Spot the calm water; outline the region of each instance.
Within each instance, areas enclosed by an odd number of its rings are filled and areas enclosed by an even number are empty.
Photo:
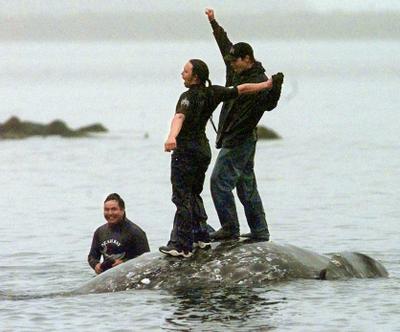
[[[39,138],[0,142],[0,210],[0,331],[152,331],[165,330],[252,331],[259,330],[296,331],[400,331],[398,320],[400,300],[399,226],[400,168],[399,142],[400,122],[400,66],[394,55],[400,53],[400,42],[285,42],[251,41],[270,74],[279,70],[286,74],[285,88],[279,109],[265,115],[261,122],[282,134],[283,140],[258,143],[256,163],[259,187],[266,209],[273,241],[289,243],[321,253],[341,251],[360,251],[380,260],[390,272],[389,279],[354,280],[326,282],[307,280],[277,283],[254,289],[239,288],[214,290],[138,291],[80,296],[61,296],[56,294],[73,289],[95,276],[85,261],[93,232],[102,222],[102,201],[108,193],[117,191],[126,199],[128,216],[146,230],[153,251],[167,242],[175,208],[170,201],[169,154],[163,152],[163,143],[178,96],[183,90],[179,74],[185,61],[196,56],[209,62],[213,82],[223,84],[224,70],[214,42],[205,43],[6,43],[0,44],[0,123],[14,114],[25,120],[48,122],[60,117],[73,128],[99,121],[111,130],[108,134],[86,139]],[[207,184],[204,197],[211,224],[218,227]],[[248,230],[243,213],[240,209],[242,231]],[[215,136],[209,127],[209,139],[214,142]]]

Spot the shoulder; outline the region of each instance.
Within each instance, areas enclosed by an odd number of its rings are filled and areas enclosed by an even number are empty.
[[[252,76],[261,77],[266,77],[265,72],[266,71],[261,62],[257,61],[256,61],[250,73]]]
[[[108,231],[108,227],[107,223],[98,227],[93,234],[93,239],[95,239],[99,240],[105,236],[107,236],[106,235]]]
[[[186,98],[190,95],[190,90],[188,90],[184,92],[180,95],[179,100]]]
[[[128,219],[126,219],[126,226],[132,233],[139,234],[145,234],[145,232],[136,224]]]
[[[177,106],[177,110],[178,110],[182,111],[187,109],[191,106],[192,102],[192,94],[189,90],[183,93],[182,93],[178,101]]]
[[[103,232],[108,229],[108,224],[106,223],[102,225],[97,228],[94,233],[95,235],[100,233]]]
[[[183,92],[180,96],[178,103],[180,104],[184,104],[188,102],[193,96],[193,92],[190,90],[186,90],[188,91]]]

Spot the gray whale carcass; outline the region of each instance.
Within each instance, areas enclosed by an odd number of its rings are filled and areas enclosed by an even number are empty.
[[[191,258],[185,259],[170,257],[157,253],[147,253],[135,259],[128,261],[97,276],[73,292],[81,294],[104,292],[112,292],[133,289],[173,289],[185,287],[225,287],[241,285],[255,287],[266,285],[271,282],[301,278],[308,279],[372,278],[389,276],[383,265],[366,255],[354,252],[344,252],[327,255],[322,255],[291,245],[281,245],[274,242],[259,242],[234,241],[213,245],[212,250],[201,250],[195,253]]]

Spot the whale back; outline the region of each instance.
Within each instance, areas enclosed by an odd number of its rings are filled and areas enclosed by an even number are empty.
[[[331,280],[347,278],[365,278],[388,277],[388,272],[382,264],[370,257],[364,254],[356,252],[340,252],[342,253],[333,254],[327,267],[323,270],[321,270],[321,279]]]
[[[274,282],[299,278],[310,279],[333,279],[353,277],[362,278],[387,276],[387,272],[381,264],[366,255],[348,252],[335,254],[330,257],[291,245],[283,245],[272,242],[262,242],[250,243],[243,241],[232,241],[220,244],[213,244],[212,249],[198,251],[190,258],[184,259],[162,255],[158,253],[147,253],[137,258],[124,263],[97,276],[73,292],[76,293],[90,293],[122,291],[129,289],[170,289],[200,287],[228,287],[242,285],[249,287],[255,287],[264,285]]]

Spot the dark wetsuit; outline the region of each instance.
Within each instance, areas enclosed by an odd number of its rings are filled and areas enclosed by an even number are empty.
[[[192,250],[193,241],[208,241],[208,233],[206,227],[207,215],[200,195],[203,189],[205,174],[211,160],[211,151],[205,131],[208,120],[220,102],[234,98],[238,96],[237,88],[233,87],[212,86],[194,85],[181,95],[176,106],[176,113],[181,113],[186,116],[177,139],[177,147],[173,152],[171,158],[171,166],[172,200],[177,208],[174,220],[174,225],[171,234],[170,242],[174,243],[179,249]]]
[[[125,261],[136,257],[146,252],[150,251],[146,235],[144,231],[138,226],[126,218],[125,217],[122,221],[114,225],[110,225],[107,223],[99,227],[94,234],[90,251],[88,257],[89,264],[94,270],[95,267],[100,261],[101,256],[103,255],[103,259],[121,259]]]

